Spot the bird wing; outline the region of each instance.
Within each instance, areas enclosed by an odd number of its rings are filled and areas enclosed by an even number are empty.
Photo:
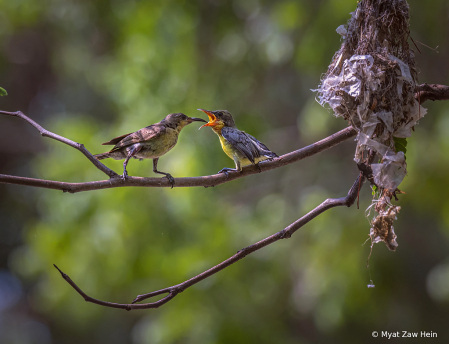
[[[248,136],[257,147],[260,153],[260,155],[263,155],[271,157],[278,157],[278,155],[270,150],[268,147],[251,135],[247,133],[243,132],[244,134]]]
[[[253,165],[255,162],[255,158],[259,157],[261,156],[258,148],[253,141],[249,135],[235,128],[229,127],[224,127],[221,132],[222,136],[234,147],[248,159]]]
[[[133,133],[130,133],[114,138],[107,142],[101,144],[104,145],[115,145],[119,142],[124,138],[127,136],[132,134]]]
[[[159,137],[164,134],[165,134],[166,130],[165,126],[156,124],[154,124],[147,127],[141,129],[133,133],[127,135],[121,136],[123,137],[115,146],[110,152],[116,151],[124,147],[130,146],[136,143],[142,143],[150,141]]]

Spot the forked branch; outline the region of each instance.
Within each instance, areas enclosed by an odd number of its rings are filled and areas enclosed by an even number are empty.
[[[188,280],[176,285],[146,294],[138,295],[131,304],[123,304],[103,301],[90,297],[85,293],[72,281],[68,275],[63,272],[55,265],[63,278],[83,297],[85,301],[97,304],[103,306],[128,310],[141,309],[157,308],[168,302],[178,294],[197,283],[213,275],[252,253],[281,239],[289,238],[300,228],[325,211],[334,207],[341,206],[345,206],[349,207],[353,205],[358,196],[359,191],[365,179],[361,174],[353,184],[346,197],[326,200],[314,209],[282,230],[254,244],[244,248],[231,257],[208,270]],[[137,303],[147,299],[163,294],[168,294],[156,302],[140,304]]]
[[[78,183],[72,183],[7,175],[0,174],[0,183],[5,183],[60,190],[66,192],[73,193],[86,191],[128,186],[139,187],[172,187],[167,178],[128,177],[125,181],[118,174],[108,168],[94,157],[83,145],[72,141],[46,130],[19,111],[15,113],[0,111],[0,114],[15,116],[23,119],[38,129],[42,136],[46,136],[64,143],[79,150],[99,169],[111,177],[111,179],[98,181]],[[195,187],[200,186],[207,187],[211,187],[250,175],[255,174],[284,166],[311,156],[334,146],[356,135],[356,131],[350,126],[340,131],[306,147],[283,155],[270,161],[267,160],[259,163],[260,170],[255,166],[251,166],[244,168],[242,172],[229,172],[228,175],[222,174],[217,174],[206,176],[197,177],[175,178],[175,187]]]
[[[115,178],[119,177],[117,173],[107,167],[98,160],[85,148],[83,144],[78,143],[56,134],[49,131],[45,129],[37,123],[22,113],[21,111],[13,112],[0,111],[0,114],[11,116],[18,117],[24,120],[30,124],[37,129],[42,136],[51,138],[55,140],[59,141],[72,147],[78,150],[86,156],[99,170],[103,172],[111,178]],[[0,182],[5,182],[1,177],[6,175],[0,175]],[[8,177],[14,177],[12,176],[5,176]],[[21,184],[24,185],[30,185],[28,184]]]
[[[15,112],[0,111],[1,114],[18,117],[26,121],[32,125],[40,132],[42,136],[46,136],[66,144],[80,151],[100,170],[110,177],[110,179],[98,181],[78,183],[71,183],[56,181],[14,176],[0,174],[0,183],[5,183],[60,190],[66,192],[72,193],[110,188],[131,186],[136,187],[172,187],[167,178],[128,177],[125,181],[121,179],[117,173],[107,167],[99,161],[81,144],[70,140],[66,138],[48,131],[19,111]],[[260,170],[255,166],[251,166],[244,168],[242,172],[230,172],[227,176],[223,174],[217,174],[206,176],[182,178],[175,178],[175,187],[195,187],[200,186],[207,187],[211,187],[250,175],[284,166],[298,161],[321,152],[338,144],[356,135],[356,131],[352,127],[348,127],[326,138],[301,149],[288,153],[270,161],[268,160],[259,163]],[[428,100],[445,100],[449,99],[449,86],[431,84],[433,85],[423,84],[416,87],[415,97],[421,104]]]
[[[326,200],[310,212],[282,230],[254,244],[244,248],[228,259],[210,269],[180,284],[149,293],[137,296],[131,304],[122,304],[98,300],[87,295],[71,280],[69,276],[56,267],[66,281],[83,297],[85,301],[108,307],[130,310],[137,309],[157,308],[171,300],[179,293],[193,285],[213,275],[252,253],[281,239],[290,238],[293,233],[317,216],[330,208],[341,206],[351,206],[358,197],[358,193],[365,178],[361,174],[354,183],[346,197]],[[0,111],[0,114],[20,117],[38,129],[42,136],[46,136],[67,144],[79,150],[99,169],[109,176],[111,180],[81,183],[69,183],[4,175],[0,175],[0,182],[61,190],[71,192],[77,192],[115,187],[132,186],[157,187],[170,187],[168,180],[164,178],[152,178],[130,177],[124,181],[114,172],[95,159],[91,153],[82,145],[50,132],[46,130],[19,111],[15,113]],[[324,139],[306,147],[289,153],[270,161],[264,161],[260,163],[260,170],[254,166],[247,167],[241,172],[232,172],[228,176],[221,174],[199,177],[175,179],[175,186],[180,187],[199,186],[210,187],[262,171],[266,171],[293,163],[332,147],[356,135],[356,131],[352,127],[348,127]],[[449,99],[449,87],[440,85],[430,85],[424,84],[416,87],[415,98],[422,103],[429,99],[434,100],[442,100]],[[156,302],[141,304],[137,303],[162,294],[168,294]]]

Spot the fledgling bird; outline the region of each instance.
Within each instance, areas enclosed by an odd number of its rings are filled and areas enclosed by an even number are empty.
[[[252,164],[257,166],[260,170],[258,163],[263,160],[272,159],[279,156],[277,154],[269,150],[265,145],[249,134],[236,128],[236,126],[232,116],[227,110],[218,110],[212,111],[201,109],[197,109],[207,114],[209,118],[209,122],[201,126],[199,129],[208,125],[219,136],[220,142],[223,150],[230,158],[234,160],[236,168],[224,168],[217,173],[226,173],[232,171],[242,171],[242,167],[247,166]]]
[[[153,159],[153,172],[160,174],[164,174],[168,179],[173,187],[174,183],[173,177],[168,173],[162,172],[157,170],[158,159],[172,149],[176,145],[180,131],[187,125],[195,121],[208,122],[201,118],[189,117],[182,113],[174,113],[168,115],[159,122],[141,129],[133,133],[126,134],[115,138],[102,145],[114,145],[113,149],[105,153],[94,155],[98,160],[109,158],[117,160],[125,159],[123,164],[124,170],[122,178],[126,179],[128,175],[126,168],[130,158],[141,159]]]

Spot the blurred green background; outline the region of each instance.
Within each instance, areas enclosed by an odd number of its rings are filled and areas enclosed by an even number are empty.
[[[127,303],[140,294],[177,284],[224,260],[242,248],[280,230],[329,197],[344,197],[357,176],[352,139],[324,153],[291,165],[212,188],[121,188],[75,194],[0,184],[0,343],[366,343],[383,341],[371,338],[372,331],[435,331],[439,341],[448,342],[449,295],[449,187],[447,173],[449,166],[449,103],[425,103],[429,111],[408,142],[408,175],[401,187],[406,193],[397,204],[403,208],[395,225],[399,246],[395,254],[381,244],[375,245],[369,268],[376,288],[367,289],[371,277],[367,268],[369,223],[363,215],[371,200],[371,190],[365,184],[360,195],[360,211],[356,207],[331,209],[297,232],[291,239],[275,243],[189,289],[159,309],[127,312],[86,303],[60,276],[51,264],[56,263],[89,295],[104,300]],[[173,111],[205,117],[197,108],[230,110],[240,129],[250,132],[280,155],[318,140],[347,126],[315,102],[313,90],[341,42],[335,28],[346,23],[357,2],[353,0],[259,0],[45,1],[0,1],[0,82],[10,95],[0,98],[2,111],[21,110],[50,130],[84,144],[93,153],[104,152],[103,141],[154,123]],[[1,173],[64,181],[82,182],[106,178],[76,150],[51,140],[41,138],[36,130],[19,119],[2,116],[0,120]],[[449,84],[449,3],[445,0],[424,1],[410,0],[412,38],[438,49],[439,54],[421,45],[416,55],[421,82]],[[221,150],[216,136],[208,127],[199,131],[194,123],[182,131],[178,145],[159,161],[159,168],[177,177],[213,174],[223,168],[234,164]],[[129,174],[154,177],[151,161],[130,161]],[[121,174],[123,162],[108,160],[104,163]]]

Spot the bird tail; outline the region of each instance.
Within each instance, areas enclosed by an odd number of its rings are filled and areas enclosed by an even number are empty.
[[[279,156],[275,153],[271,151],[267,152],[269,153],[263,152],[266,154],[264,155],[270,158],[278,158]]]
[[[111,157],[109,156],[110,152],[104,152],[106,153],[97,154],[93,156],[99,160],[101,160]]]

